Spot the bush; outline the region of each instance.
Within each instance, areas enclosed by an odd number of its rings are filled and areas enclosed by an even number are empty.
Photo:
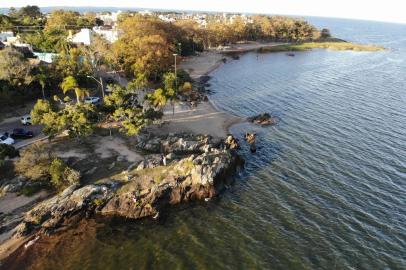
[[[51,186],[57,189],[61,189],[72,184],[79,182],[81,176],[79,172],[69,167],[62,159],[55,157],[49,146],[42,144],[33,144],[22,152],[21,157],[15,164],[15,169],[17,173],[26,177],[34,181],[40,181],[47,185]]]
[[[55,158],[52,162],[49,168],[49,173],[51,177],[51,182],[53,186],[58,187],[62,186],[63,184],[63,180],[65,168],[67,167],[65,163],[60,159],[59,158]]]
[[[191,91],[192,93],[192,88],[193,88],[191,83],[189,82],[185,82],[182,87],[181,89],[183,94],[188,95],[190,95]]]
[[[16,150],[13,146],[4,144],[0,144],[0,166],[2,166],[6,158],[13,158],[18,156],[19,154],[18,150]]]
[[[21,157],[15,164],[15,170],[17,173],[35,181],[45,181],[49,180],[49,167],[51,163],[54,158],[54,155],[51,150],[50,147],[44,144],[33,144],[21,152]]]
[[[54,187],[58,189],[74,184],[79,182],[81,177],[80,172],[77,171],[67,166],[61,159],[57,158],[55,158],[52,162],[49,168],[49,173],[51,178],[51,182]]]

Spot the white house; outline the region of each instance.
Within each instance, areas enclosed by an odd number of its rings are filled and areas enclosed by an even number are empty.
[[[93,26],[93,31],[98,34],[102,36],[111,43],[113,43],[118,40],[119,35],[117,30],[113,28],[111,28],[100,26],[95,26],[94,28]]]
[[[168,15],[162,15],[162,14],[157,17],[163,21],[168,22],[174,22],[176,21],[175,18],[173,18]]]
[[[14,33],[11,31],[8,31],[4,32],[0,32],[0,41],[4,43],[5,42],[7,41],[7,38],[14,37]]]
[[[104,25],[114,25],[117,21],[120,14],[122,14],[122,12],[120,9],[119,11],[105,14],[97,14],[99,15],[95,16],[104,22]]]
[[[54,53],[47,53],[33,52],[34,55],[40,60],[46,63],[52,63],[54,59],[54,58],[58,56],[58,54]]]
[[[70,30],[69,35],[67,39],[68,41],[77,44],[90,46],[92,42],[92,31],[91,29],[83,28],[77,33],[73,35],[71,31]]]
[[[19,35],[15,36],[14,35],[12,36],[8,36],[5,42],[3,42],[5,46],[12,46],[18,48],[22,48],[20,49],[24,50],[28,51],[33,52],[33,50],[32,45],[26,43],[22,43]]]

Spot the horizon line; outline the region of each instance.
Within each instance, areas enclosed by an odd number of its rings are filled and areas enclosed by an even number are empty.
[[[376,22],[380,23],[397,24],[406,25],[406,22],[392,21],[387,21],[376,19],[355,18],[347,17],[330,17],[317,15],[313,15],[283,14],[278,14],[253,12],[231,11],[219,11],[209,10],[187,9],[172,9],[162,8],[140,7],[116,6],[103,6],[81,5],[76,5],[74,6],[66,5],[44,6],[36,5],[31,6],[37,6],[41,9],[42,8],[106,8],[123,9],[123,11],[131,11],[131,9],[140,9],[158,11],[167,11],[198,12],[220,13],[243,14],[258,15],[279,16],[302,17],[326,18],[328,19],[336,19],[353,20],[369,22]],[[19,6],[1,7],[0,5],[0,9],[20,8],[28,5],[21,5],[23,6]]]

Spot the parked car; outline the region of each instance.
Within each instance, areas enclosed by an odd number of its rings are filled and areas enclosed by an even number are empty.
[[[25,115],[21,117],[21,123],[24,125],[31,125],[32,123],[31,116],[29,115]]]
[[[101,100],[100,97],[86,97],[84,101],[85,103],[92,104],[98,104],[100,101]]]
[[[108,85],[107,85],[104,91],[106,92],[104,93],[111,94],[113,92],[113,88],[111,84],[110,84]]]
[[[8,137],[8,133],[4,133],[6,134],[0,134],[0,144],[4,144],[11,145],[15,143],[14,139],[12,139],[9,135]]]
[[[106,83],[109,84],[114,84],[115,82],[113,78],[109,77],[106,79]]]
[[[11,135],[12,138],[15,139],[19,139],[17,138],[24,139],[28,139],[34,137],[34,133],[31,131],[26,130],[22,128],[17,128],[15,129],[14,129],[12,134]]]

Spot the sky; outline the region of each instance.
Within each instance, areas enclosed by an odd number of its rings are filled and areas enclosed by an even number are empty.
[[[0,0],[0,7],[10,7],[10,5],[17,7],[28,5],[49,6],[88,6],[111,7],[121,7],[144,8],[186,10],[217,11],[255,13],[290,15],[315,16],[360,19],[403,23],[406,23],[406,0],[248,0],[153,0],[99,0],[95,1],[73,0]]]

